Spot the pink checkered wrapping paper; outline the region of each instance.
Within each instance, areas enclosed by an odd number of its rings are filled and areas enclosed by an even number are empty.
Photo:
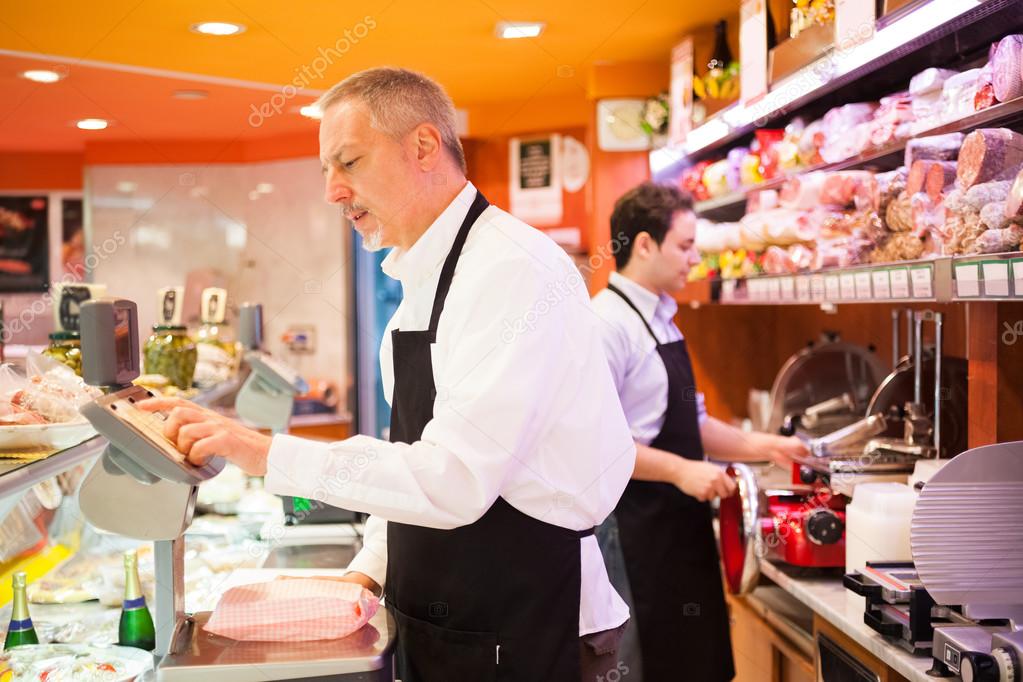
[[[356,632],[370,620],[379,607],[379,599],[360,585],[334,580],[309,578],[305,579],[282,579],[234,587],[225,593],[205,626],[206,631],[239,641],[309,641],[341,638]]]

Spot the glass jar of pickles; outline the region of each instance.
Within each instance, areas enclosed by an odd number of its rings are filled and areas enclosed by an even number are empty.
[[[207,388],[228,380],[234,376],[238,369],[242,355],[240,345],[231,339],[230,331],[226,323],[205,322],[197,331],[196,342],[199,357],[195,377],[195,384],[201,388]]]
[[[195,342],[189,337],[184,326],[175,326],[155,325],[153,329],[153,333],[146,342],[144,348],[145,374],[159,374],[167,377],[170,383],[182,390],[187,390],[191,388],[196,367],[198,353]]]
[[[57,331],[49,335],[49,345],[42,353],[64,364],[74,370],[77,375],[81,376],[82,370],[81,363],[80,332],[70,331]]]

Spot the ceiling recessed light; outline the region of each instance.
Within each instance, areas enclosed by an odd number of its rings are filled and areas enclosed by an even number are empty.
[[[76,125],[79,129],[88,130],[102,130],[108,127],[108,121],[104,119],[94,118],[87,118],[76,121]]]
[[[42,83],[54,83],[60,80],[64,76],[56,71],[50,70],[27,70],[21,73],[22,77],[35,82]]]
[[[503,21],[496,24],[496,34],[499,38],[506,39],[533,38],[539,36],[543,30],[545,25],[543,22],[507,22]]]
[[[137,183],[132,181],[119,181],[116,185],[116,191],[123,193],[128,194],[132,193],[136,191],[138,187]]]
[[[177,99],[186,100],[201,100],[207,98],[209,94],[208,90],[195,89],[179,89],[174,91],[172,96]]]
[[[262,182],[257,184],[256,191],[261,194],[268,194],[274,191],[274,184],[266,182]]]
[[[225,22],[201,22],[192,25],[190,29],[194,32],[206,35],[219,36],[227,36],[239,34],[245,31],[245,26],[240,24]]]
[[[322,119],[322,111],[314,104],[309,104],[299,108],[299,113],[303,116],[314,119]]]

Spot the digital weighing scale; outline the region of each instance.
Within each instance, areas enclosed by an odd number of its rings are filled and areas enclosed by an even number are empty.
[[[240,642],[209,634],[202,628],[210,613],[186,614],[184,608],[184,533],[192,522],[198,485],[219,473],[225,461],[215,457],[201,467],[190,464],[162,434],[163,415],[144,412],[135,405],[153,394],[129,383],[141,372],[136,303],[121,299],[99,299],[81,305],[81,330],[84,361],[82,374],[87,383],[107,389],[107,394],[82,408],[82,413],[110,443],[82,482],[78,498],[84,516],[98,529],[132,538],[155,541],[156,599],[155,607],[157,679],[170,681],[218,679],[222,682],[232,681],[301,679],[346,682],[394,681],[392,655],[396,631],[393,621],[384,608],[360,631],[342,640],[296,643]]]

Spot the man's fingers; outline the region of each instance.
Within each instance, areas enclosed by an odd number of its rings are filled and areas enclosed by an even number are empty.
[[[149,412],[165,411],[169,411],[175,408],[193,406],[193,403],[180,398],[168,397],[153,397],[136,403],[135,406],[139,409]]]
[[[223,434],[216,434],[200,439],[191,446],[187,455],[188,462],[196,466],[202,466],[215,456],[221,448]]]
[[[163,432],[166,437],[173,442],[177,442],[179,430],[186,424],[208,421],[208,417],[201,411],[193,407],[183,406],[173,408],[168,415],[164,424]]]
[[[208,421],[204,421],[184,424],[178,431],[176,442],[178,450],[187,455],[197,441],[215,434],[221,430],[221,425]]]

